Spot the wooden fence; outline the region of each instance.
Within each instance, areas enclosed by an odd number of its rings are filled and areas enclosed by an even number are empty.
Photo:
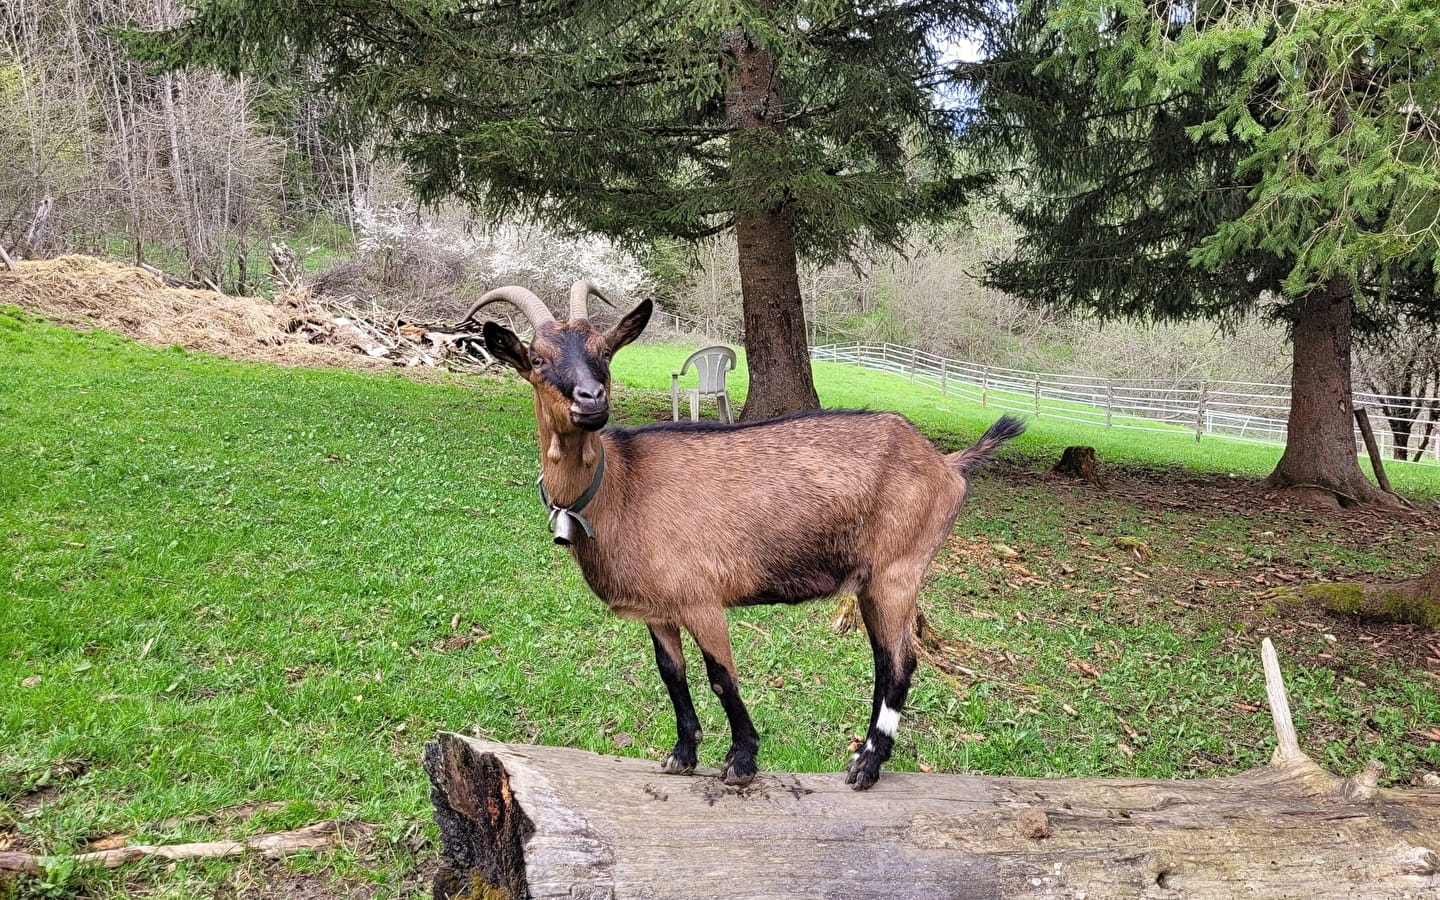
[[[1209,436],[1283,445],[1289,410],[1289,386],[1281,384],[1152,378],[1110,378],[1020,370],[954,360],[909,347],[884,343],[855,342],[812,347],[811,359],[849,364],[889,372],[923,386],[994,408],[1098,426],[1174,433],[1180,431],[1192,433],[1197,441]],[[1380,413],[1381,405],[1410,413],[1413,433],[1412,446],[1429,437],[1436,425],[1425,413],[1426,398],[1404,398],[1356,392],[1353,405],[1369,408],[1377,441],[1389,462],[1394,439],[1389,419]],[[1440,439],[1430,439],[1417,462],[1440,465]],[[1365,452],[1356,428],[1357,453]]]

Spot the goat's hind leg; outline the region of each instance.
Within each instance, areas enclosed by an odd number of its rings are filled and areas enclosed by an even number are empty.
[[[875,681],[870,722],[865,743],[847,767],[847,782],[856,790],[866,790],[878,780],[881,767],[891,757],[900,720],[916,665],[916,658],[910,642],[910,632],[913,627],[915,593],[901,588],[877,592],[873,583],[861,591],[858,596],[862,616],[874,654]]]
[[[743,786],[751,781],[758,770],[756,759],[759,747],[759,737],[740,695],[724,610],[717,607],[695,612],[685,625],[701,648],[712,690],[719,698],[731,730],[732,743],[723,763],[721,775],[725,783],[734,786]]]
[[[657,666],[670,698],[676,715],[677,741],[672,751],[663,758],[661,764],[662,771],[668,774],[692,774],[697,764],[697,749],[702,736],[702,731],[693,703],[686,678],[679,626],[661,623],[649,625],[655,652]]]

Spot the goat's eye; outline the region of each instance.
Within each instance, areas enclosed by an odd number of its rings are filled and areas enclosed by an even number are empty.
[[[541,368],[545,361],[537,355],[532,354],[530,358],[530,362],[533,368]]]

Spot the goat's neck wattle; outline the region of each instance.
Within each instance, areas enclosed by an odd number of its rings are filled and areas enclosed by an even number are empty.
[[[577,430],[555,430],[542,425],[540,429],[541,473],[546,488],[555,504],[562,507],[568,506],[585,492],[592,482],[600,459],[601,443],[600,433]]]

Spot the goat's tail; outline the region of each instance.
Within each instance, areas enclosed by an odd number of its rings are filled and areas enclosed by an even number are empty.
[[[947,461],[963,475],[967,477],[990,460],[993,456],[1006,442],[1019,435],[1025,430],[1025,425],[1020,419],[1006,415],[995,422],[982,436],[976,444],[967,449],[948,455]]]

